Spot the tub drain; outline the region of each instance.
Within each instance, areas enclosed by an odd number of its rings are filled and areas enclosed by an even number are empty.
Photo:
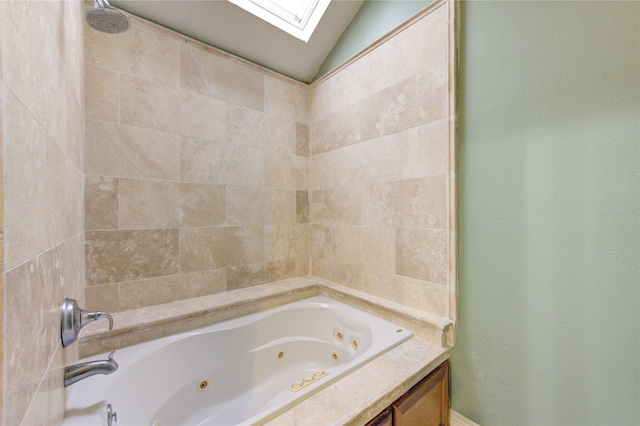
[[[207,389],[209,385],[209,381],[208,379],[205,379],[201,380],[198,386],[198,390],[201,391],[203,391]]]
[[[332,356],[331,354],[333,360],[336,361],[340,360],[339,359],[339,358],[338,354],[334,352],[333,354],[332,352]]]
[[[285,355],[284,351],[279,351],[277,355],[277,359],[283,359]]]

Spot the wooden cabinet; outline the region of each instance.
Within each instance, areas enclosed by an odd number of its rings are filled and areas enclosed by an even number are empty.
[[[448,361],[447,360],[397,400],[388,408],[366,425],[368,426],[448,426]]]
[[[391,407],[389,407],[369,422],[366,426],[393,426],[393,422],[392,411]]]

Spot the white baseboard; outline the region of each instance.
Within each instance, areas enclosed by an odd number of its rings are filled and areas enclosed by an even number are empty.
[[[479,424],[450,408],[449,415],[449,426],[480,426]]]

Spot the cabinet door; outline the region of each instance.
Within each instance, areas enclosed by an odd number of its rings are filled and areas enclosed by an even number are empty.
[[[393,414],[393,426],[448,426],[448,361],[440,366],[419,383],[412,388],[404,395],[392,404]]]

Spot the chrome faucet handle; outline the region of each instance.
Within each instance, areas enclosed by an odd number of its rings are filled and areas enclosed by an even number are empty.
[[[67,347],[77,340],[78,335],[81,329],[89,323],[102,318],[107,318],[109,321],[109,329],[113,330],[113,318],[107,312],[89,312],[79,308],[76,300],[65,298],[61,307],[61,336],[63,347]]]
[[[117,412],[113,411],[111,404],[107,404],[106,411],[107,409],[107,424],[108,426],[112,426],[113,422],[117,422]]]
[[[80,318],[81,320],[80,325],[80,329],[82,328],[90,322],[98,320],[102,318],[107,318],[109,321],[109,330],[113,330],[113,319],[111,315],[105,312],[98,311],[94,312],[89,312],[82,309],[80,311]]]

